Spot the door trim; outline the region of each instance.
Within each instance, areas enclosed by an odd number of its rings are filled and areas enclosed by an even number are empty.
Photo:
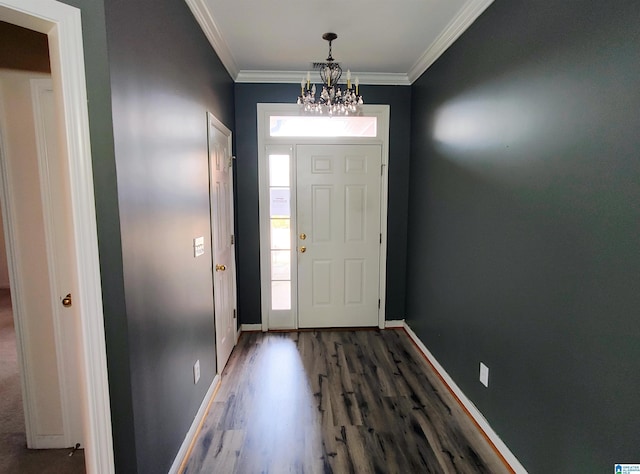
[[[269,136],[269,116],[274,115],[285,115],[296,116],[301,114],[298,104],[282,104],[258,103],[257,108],[258,136],[259,209],[260,223],[260,262],[262,330],[269,331],[269,313],[271,304],[270,287],[270,251],[268,247],[269,237],[269,213],[267,151],[267,147],[292,147],[291,158],[293,162],[290,172],[295,173],[295,146],[307,144],[323,145],[338,144],[371,144],[382,145],[382,170],[380,207],[380,226],[381,238],[379,262],[379,291],[380,307],[378,311],[378,327],[382,330],[385,326],[386,289],[388,190],[389,139],[389,123],[390,107],[386,105],[362,105],[363,116],[377,116],[378,121],[376,138],[325,138],[273,137]],[[291,191],[292,199],[292,229],[295,224],[295,183],[292,182]],[[292,252],[292,268],[297,268],[297,252]],[[293,327],[287,329],[298,329],[297,307]]]
[[[106,358],[106,348],[99,261],[91,155],[81,16],[80,9],[52,0],[0,0],[0,19],[44,33],[48,35],[52,75],[58,105],[63,147],[62,159],[66,158],[69,174],[76,266],[79,293],[76,302],[80,316],[82,368],[81,381],[83,400],[83,421],[85,436],[85,462],[87,473],[97,472],[109,474],[114,472],[114,459]],[[6,198],[10,190],[7,175],[2,172],[2,192]],[[11,216],[11,211],[5,198],[3,206],[4,215]],[[15,236],[8,235],[7,243],[15,241]],[[15,271],[15,262],[10,262],[11,271]]]

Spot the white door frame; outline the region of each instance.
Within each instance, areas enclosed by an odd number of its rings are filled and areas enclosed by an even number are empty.
[[[85,437],[85,465],[88,473],[114,473],[114,461],[106,357],[106,351],[93,182],[81,18],[80,9],[52,0],[0,0],[0,20],[47,34],[54,87],[58,106],[59,123],[63,124],[62,137],[63,154],[69,174],[76,266],[79,292],[74,302],[80,316],[81,338],[81,380],[83,400],[83,421]],[[10,230],[13,217],[12,184],[8,178],[3,164],[0,170],[3,199],[3,212],[7,219],[6,238],[8,248],[15,247],[16,237]],[[9,251],[9,272],[15,272],[16,266]],[[11,276],[12,288],[20,299],[20,289],[14,286],[15,273]],[[16,329],[18,344],[22,343],[19,324]]]
[[[295,151],[296,145],[309,144],[321,145],[338,144],[376,144],[382,146],[382,166],[380,228],[381,235],[380,254],[379,291],[380,307],[378,311],[378,328],[383,329],[385,325],[386,277],[388,190],[389,136],[389,121],[390,107],[386,105],[362,105],[362,116],[377,116],[377,136],[370,138],[333,138],[271,137],[269,133],[270,116],[300,116],[300,107],[296,104],[258,104],[257,106],[258,137],[259,206],[260,224],[260,263],[262,330],[269,331],[269,316],[271,305],[270,282],[270,267],[269,228],[268,158],[267,150],[291,150],[291,176],[295,178]],[[291,227],[293,232],[297,229],[295,219],[296,206],[295,199],[296,194],[295,183],[292,178],[291,187]],[[290,329],[298,329],[297,306],[297,294],[292,288],[292,310],[296,316]],[[291,260],[292,272],[292,283],[297,273],[297,252],[292,252]]]

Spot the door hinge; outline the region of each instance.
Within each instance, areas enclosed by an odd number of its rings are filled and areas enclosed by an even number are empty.
[[[379,242],[381,245],[382,241],[382,233],[380,233],[379,235],[380,239],[379,237]]]
[[[234,245],[235,241],[235,240],[233,233],[230,237],[230,241],[231,245]]]
[[[379,298],[378,303],[378,309],[380,309],[381,305],[381,301]]]
[[[384,166],[386,165],[382,164],[381,165],[381,176],[383,176],[384,172]]]
[[[234,309],[233,312],[233,319],[236,319],[236,309]]]

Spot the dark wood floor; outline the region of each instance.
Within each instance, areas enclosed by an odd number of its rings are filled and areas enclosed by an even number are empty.
[[[321,331],[293,333],[243,333],[223,374],[222,381],[185,468],[184,473],[472,473],[500,473],[509,471],[415,348],[403,330]]]

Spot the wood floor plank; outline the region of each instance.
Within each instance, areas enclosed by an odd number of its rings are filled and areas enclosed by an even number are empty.
[[[454,398],[411,343],[405,332],[396,330],[368,331],[310,331],[286,333],[257,333],[243,334],[224,371],[219,392],[206,418],[184,472],[191,473],[368,473],[484,473],[504,473],[509,471]]]

